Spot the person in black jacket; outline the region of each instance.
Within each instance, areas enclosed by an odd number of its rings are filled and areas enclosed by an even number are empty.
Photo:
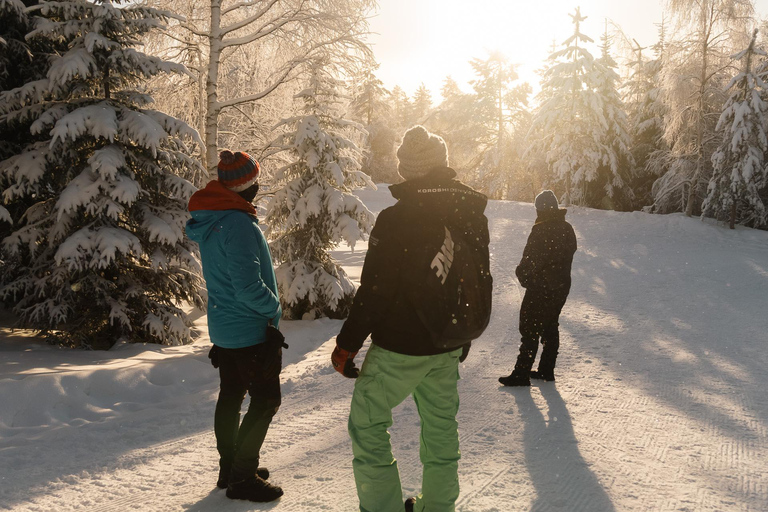
[[[571,269],[573,256],[577,248],[576,237],[572,226],[565,220],[566,210],[558,208],[557,199],[552,191],[546,189],[535,198],[537,217],[525,247],[521,261],[515,271],[521,285],[526,289],[520,312],[519,328],[521,336],[521,346],[514,370],[509,376],[498,378],[504,386],[530,386],[530,378],[554,381],[554,369],[559,348],[559,316],[569,294],[571,283]],[[543,347],[537,371],[531,371],[540,339]]]
[[[488,220],[483,214],[488,198],[456,180],[456,172],[447,166],[447,150],[443,140],[419,125],[406,132],[398,152],[399,171],[406,181],[389,188],[398,203],[380,213],[372,231],[358,289],[350,313],[337,338],[332,358],[334,367],[345,376],[357,379],[351,405],[348,427],[353,449],[353,468],[361,510],[368,512],[386,512],[404,509],[401,485],[387,430],[392,424],[392,409],[412,394],[421,419],[421,459],[424,467],[422,495],[406,500],[406,510],[452,510],[459,493],[458,471],[459,442],[456,418],[459,402],[457,386],[459,361],[465,358],[470,346],[455,349],[436,346],[431,334],[420,319],[412,292],[421,280],[418,271],[425,268],[423,261],[452,261],[452,255],[427,254],[429,248],[453,249],[453,244],[444,240],[449,227],[463,230],[464,238],[475,241],[488,268]],[[353,359],[370,334],[372,342],[359,375]],[[435,265],[436,272],[447,270],[441,265]]]

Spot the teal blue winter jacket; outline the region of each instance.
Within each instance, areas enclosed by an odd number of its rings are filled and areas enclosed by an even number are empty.
[[[186,231],[189,238],[199,244],[204,275],[208,292],[208,324],[210,339],[215,345],[225,348],[241,348],[265,342],[266,327],[271,319],[276,326],[281,315],[276,279],[268,245],[258,225],[253,206],[238,195],[222,186],[218,181],[213,181],[192,196],[189,207],[192,218],[187,222]]]

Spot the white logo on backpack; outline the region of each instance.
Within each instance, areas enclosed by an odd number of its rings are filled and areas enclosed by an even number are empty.
[[[454,258],[454,243],[452,239],[451,234],[447,227],[445,227],[445,238],[440,250],[433,259],[430,265],[431,268],[435,269],[437,277],[441,280],[441,284],[445,284],[451,266]]]

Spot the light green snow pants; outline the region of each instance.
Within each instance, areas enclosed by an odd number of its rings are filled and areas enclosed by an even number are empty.
[[[403,512],[404,503],[397,463],[393,456],[388,429],[393,424],[392,409],[412,394],[419,413],[421,423],[420,458],[423,465],[422,494],[417,497],[415,512],[455,512],[455,502],[459,495],[458,469],[459,451],[458,425],[456,420],[459,404],[457,385],[458,377],[458,361],[462,349],[434,356],[409,356],[386,350],[372,344],[368,352],[356,382],[351,405],[348,427],[353,449],[353,468],[361,512]]]

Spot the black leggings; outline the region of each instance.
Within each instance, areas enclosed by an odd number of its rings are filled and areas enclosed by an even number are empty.
[[[259,463],[259,453],[271,421],[281,404],[281,396],[279,372],[271,372],[271,377],[265,377],[264,360],[274,360],[274,354],[267,354],[267,344],[263,343],[258,345],[235,349],[216,348],[221,384],[215,413],[214,426],[221,467],[225,469],[230,466],[233,479],[246,478],[253,475]],[[250,404],[242,422],[240,422],[240,411],[246,392],[250,394]],[[281,360],[281,349],[278,349],[278,366]]]

